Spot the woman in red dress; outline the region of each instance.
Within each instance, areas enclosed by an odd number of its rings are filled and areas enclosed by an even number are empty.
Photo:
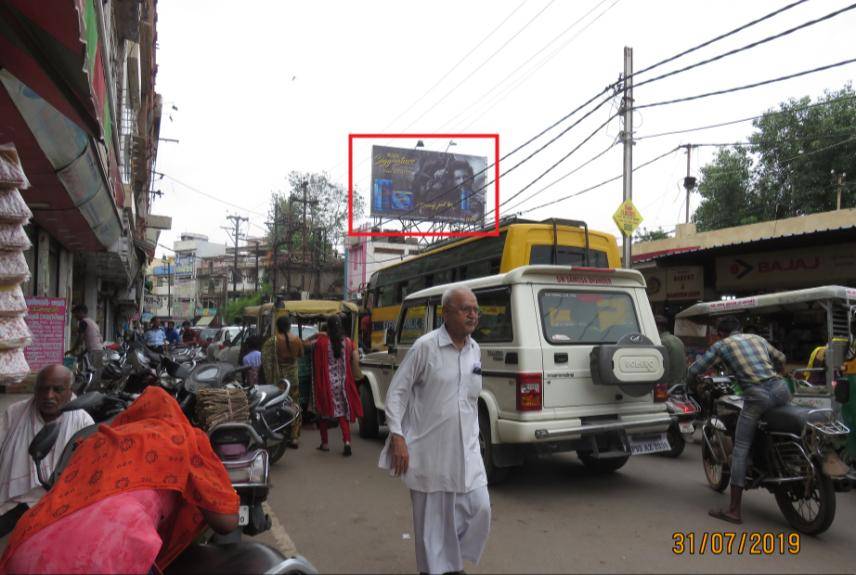
[[[362,378],[359,363],[359,353],[350,339],[344,335],[340,316],[332,315],[327,320],[327,332],[319,334],[314,347],[313,364],[313,387],[315,395],[315,407],[319,418],[318,425],[321,436],[321,443],[318,449],[322,451],[329,451],[328,442],[328,420],[337,419],[341,428],[344,446],[343,455],[350,456],[352,452],[350,441],[350,423],[363,416],[363,412],[355,380]]]

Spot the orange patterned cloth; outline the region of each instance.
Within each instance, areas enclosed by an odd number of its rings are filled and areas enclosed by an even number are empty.
[[[0,572],[6,572],[6,563],[24,541],[58,520],[109,496],[139,489],[165,489],[179,492],[180,501],[174,522],[162,536],[164,543],[155,563],[161,570],[198,536],[205,524],[200,508],[223,514],[238,513],[239,498],[222,463],[213,450],[205,432],[191,426],[175,399],[159,387],[149,387],[128,409],[82,442],[58,481],[42,500],[21,518],[0,561]],[[122,525],[106,526],[116,530],[116,537],[122,537]]]

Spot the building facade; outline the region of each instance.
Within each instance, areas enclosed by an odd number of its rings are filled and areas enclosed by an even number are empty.
[[[32,187],[21,193],[34,215],[28,231],[33,247],[26,255],[32,276],[24,295],[64,297],[67,307],[84,302],[107,340],[116,338],[131,319],[141,312],[145,264],[153,255],[160,231],[170,227],[170,218],[151,214],[151,175],[156,159],[161,117],[161,97],[155,92],[156,65],[156,0],[59,0],[51,2],[8,0],[0,3],[0,138],[15,144]],[[65,340],[70,338],[70,316],[66,318]]]
[[[361,300],[372,274],[383,267],[394,264],[419,253],[420,247],[418,238],[391,237],[374,237],[348,236],[347,243],[345,269],[346,299],[354,301]]]

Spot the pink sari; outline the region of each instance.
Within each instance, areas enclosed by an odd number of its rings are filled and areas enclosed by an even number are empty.
[[[159,528],[167,527],[179,502],[179,492],[159,489],[139,489],[133,491],[112,495],[83,508],[51,524],[24,541],[6,565],[8,573],[48,574],[55,573],[149,573],[163,545]]]

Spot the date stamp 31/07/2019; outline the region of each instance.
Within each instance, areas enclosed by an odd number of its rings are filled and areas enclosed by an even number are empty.
[[[730,531],[705,531],[700,533],[690,532],[674,532],[672,536],[672,552],[676,555],[762,555],[766,556],[777,555],[798,555],[800,550],[800,534],[795,532],[787,533],[758,532],[748,531],[738,532]]]

